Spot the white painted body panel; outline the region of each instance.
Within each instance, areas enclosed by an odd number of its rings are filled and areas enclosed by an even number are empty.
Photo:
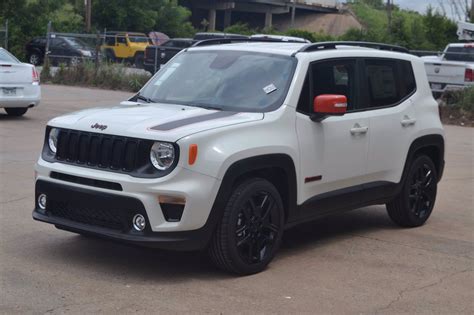
[[[39,180],[56,181],[48,176],[51,171],[120,183],[123,187],[123,193],[88,186],[84,188],[135,197],[143,202],[154,231],[183,231],[197,229],[203,226],[207,219],[225,173],[233,163],[246,158],[266,154],[287,154],[294,162],[297,178],[297,203],[301,204],[313,196],[323,193],[369,182],[380,181],[399,182],[410,143],[417,137],[428,134],[443,134],[436,103],[432,98],[421,59],[407,54],[357,48],[343,48],[339,49],[296,54],[298,64],[288,92],[282,106],[272,112],[262,113],[243,113],[187,125],[166,131],[153,130],[153,126],[216,112],[204,109],[170,104],[139,104],[128,102],[116,107],[85,110],[53,119],[49,122],[51,126],[147,139],[176,142],[181,149],[177,167],[169,175],[154,179],[135,178],[128,175],[45,161],[40,158],[36,166]],[[321,122],[312,122],[307,116],[297,113],[296,106],[309,63],[317,60],[330,59],[337,57],[380,57],[404,59],[412,62],[418,87],[416,93],[401,105],[384,109],[351,113],[338,117],[329,117]],[[250,44],[246,43],[195,48],[191,49],[240,49],[290,55],[304,45],[298,44]],[[157,200],[160,194],[186,197],[186,204],[181,222],[165,222]],[[192,165],[187,164],[190,144],[198,144],[197,161]],[[356,124],[368,128],[367,134],[353,136],[349,130]],[[401,121],[407,115],[416,119],[416,124],[402,128]],[[322,181],[304,184],[305,177],[322,175]],[[93,130],[90,126],[96,123],[108,126],[104,131]],[[80,185],[60,182],[69,185]]]
[[[2,62],[0,66],[0,108],[9,107],[31,107],[39,105],[41,98],[41,90],[40,85],[32,80],[32,73],[35,66],[24,63],[8,63]],[[5,89],[15,89],[15,95],[6,94]]]

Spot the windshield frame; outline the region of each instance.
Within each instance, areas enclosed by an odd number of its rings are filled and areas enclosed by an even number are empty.
[[[173,64],[173,60],[184,54],[213,53],[226,52],[243,53],[285,59],[291,62],[291,67],[285,86],[283,87],[281,96],[271,104],[261,108],[234,106],[225,106],[225,108],[217,108],[212,104],[201,104],[185,102],[160,100],[150,99],[151,103],[161,104],[170,104],[174,105],[196,107],[221,110],[223,111],[246,112],[253,112],[262,113],[274,111],[282,106],[288,94],[291,84],[293,81],[298,62],[297,58],[289,55],[278,54],[263,52],[259,52],[248,50],[242,50],[234,49],[236,50],[227,49],[223,50],[207,49],[192,50],[188,49],[184,49],[167,62],[142,88],[137,95],[143,95],[146,97],[142,92],[152,85],[156,76],[158,76],[160,72],[164,71]]]

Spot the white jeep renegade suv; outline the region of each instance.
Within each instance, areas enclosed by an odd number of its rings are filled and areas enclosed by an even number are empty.
[[[421,226],[431,214],[435,202],[437,186],[444,168],[444,138],[437,105],[431,94],[422,60],[405,52],[401,47],[364,43],[340,42],[307,44],[301,43],[242,42],[219,45],[199,45],[179,53],[148,82],[135,97],[115,107],[84,110],[53,119],[47,125],[43,151],[37,163],[34,219],[50,223],[60,229],[154,247],[176,250],[208,250],[211,258],[219,267],[237,274],[249,274],[261,271],[274,257],[286,228],[329,214],[375,204],[386,204],[389,216],[401,227]]]

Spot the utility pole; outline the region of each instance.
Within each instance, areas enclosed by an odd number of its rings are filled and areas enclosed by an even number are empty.
[[[90,32],[91,30],[91,8],[92,6],[91,1],[93,0],[84,0],[85,8],[85,16],[86,28],[86,32]]]
[[[392,32],[392,13],[391,15],[393,0],[387,0],[387,7],[388,25],[388,30],[390,36]]]
[[[469,13],[470,22],[473,23],[474,23],[474,0],[471,0],[470,15]]]
[[[292,4],[291,17],[291,27],[293,30],[294,26],[295,16],[296,4],[296,0],[292,0]]]

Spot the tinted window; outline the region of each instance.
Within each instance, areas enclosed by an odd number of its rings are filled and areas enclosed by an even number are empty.
[[[124,44],[126,44],[126,38],[122,36],[117,36],[117,43]]]
[[[302,88],[302,89],[298,103],[297,108],[297,110],[305,113],[309,113],[312,112],[310,98],[309,77],[307,74]]]
[[[402,83],[403,83],[402,90],[402,98],[403,98],[413,93],[416,89],[416,82],[413,71],[411,63],[412,62],[401,60],[400,59],[399,64],[400,64],[401,78],[403,78]]]
[[[320,62],[312,65],[311,69],[312,97],[313,98],[319,95],[328,94],[346,95],[348,102],[348,106],[347,110],[351,110],[354,109],[355,99],[354,101],[355,65],[355,60],[339,60],[337,61],[332,61]]]
[[[111,44],[112,46],[115,45],[115,36],[113,35],[106,35],[106,41],[105,39],[106,44],[110,46]]]
[[[455,61],[470,62],[474,62],[474,46],[466,46],[462,47],[448,47],[447,52],[446,50],[445,58],[446,60]]]
[[[365,61],[365,70],[367,81],[366,80],[368,91],[368,102],[367,107],[378,107],[389,106],[397,103],[402,99],[400,91],[400,88],[397,83],[397,61],[393,60],[369,59]]]

